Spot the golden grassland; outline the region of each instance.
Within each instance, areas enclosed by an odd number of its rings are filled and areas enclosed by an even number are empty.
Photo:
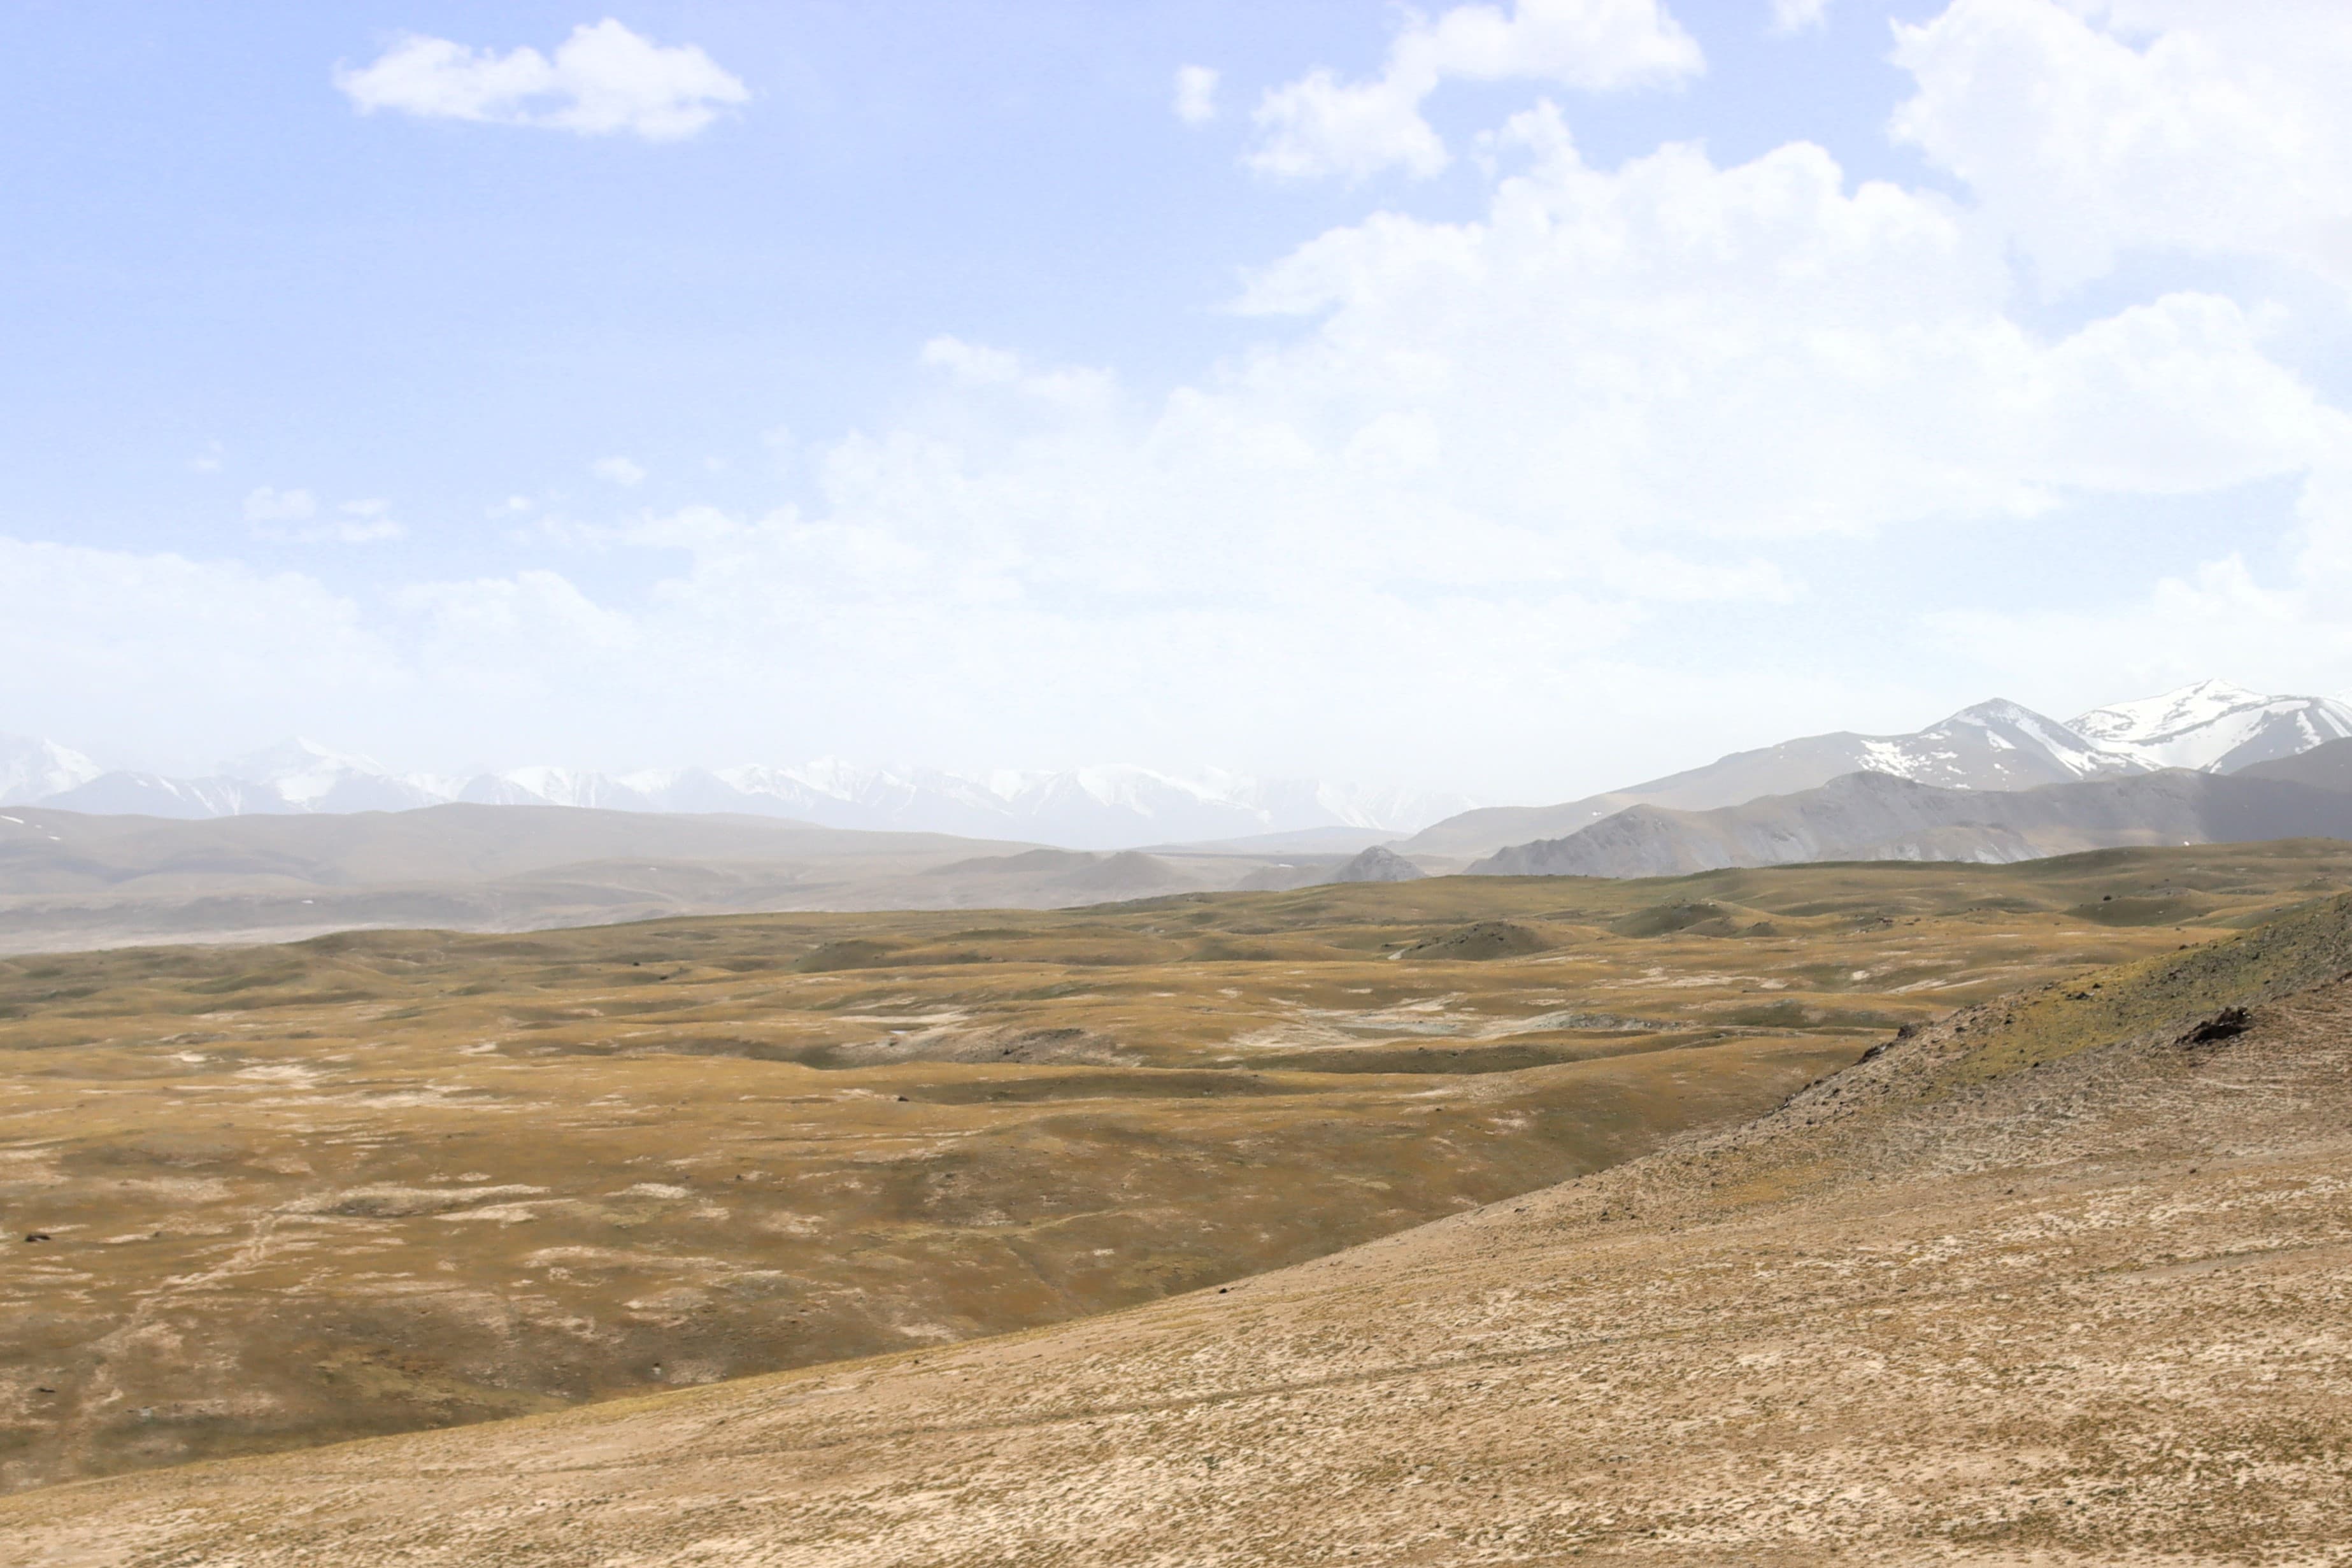
[[[530,1561],[770,1568],[1353,1563],[1440,1568],[1578,1562],[1708,1568],[1939,1563],[1982,1568],[2147,1568],[2341,1561],[2352,1544],[2342,1510],[2352,1445],[2352,897],[2303,902],[2244,932],[2011,992],[1902,1033],[1750,1121],[1679,1135],[1643,1158],[1285,1269],[1058,1326],[492,1424],[119,1478],[0,1500],[0,1534],[27,1568],[393,1561],[469,1568]]]
[[[2021,867],[1828,865],[1641,882],[1479,879],[1178,898],[1058,912],[735,916],[506,936],[372,931],[259,949],[146,949],[0,961],[0,1207],[8,1229],[0,1289],[0,1480],[10,1487],[499,1416],[1048,1324],[1237,1279],[1636,1158],[1677,1135],[1753,1118],[1903,1027],[2021,990],[2079,1020],[2110,1005],[2079,977],[2100,965],[2161,963],[2263,915],[2352,886],[2352,846],[2308,843],[2105,852]]]

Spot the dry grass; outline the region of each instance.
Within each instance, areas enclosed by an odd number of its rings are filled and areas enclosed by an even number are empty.
[[[2100,966],[2176,953],[2254,915],[2352,882],[2352,851],[2311,844],[2111,853],[2027,867],[1815,867],[1633,884],[1478,879],[1182,899],[1054,913],[736,917],[504,937],[380,931],[268,949],[122,952],[0,962],[0,1198],[11,1230],[0,1287],[0,1473],[11,1486],[460,1422],[1045,1324],[1249,1276],[1633,1158],[1682,1131],[1749,1118],[1908,1022]]]

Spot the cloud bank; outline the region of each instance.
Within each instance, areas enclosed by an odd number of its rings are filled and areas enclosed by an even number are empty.
[[[1167,391],[950,335],[914,352],[918,390],[900,417],[792,450],[811,488],[797,504],[752,514],[698,507],[545,529],[538,558],[516,570],[335,593],[311,576],[55,545],[9,544],[0,568],[1,679],[19,721],[58,730],[113,671],[129,716],[162,736],[215,736],[256,710],[332,736],[361,694],[377,728],[348,740],[409,756],[446,750],[451,713],[511,748],[499,764],[558,755],[597,765],[844,753],[983,767],[1121,760],[1379,778],[1507,798],[1568,795],[1687,763],[1691,733],[1752,744],[1808,728],[1926,721],[1914,667],[1931,659],[2026,700],[2105,700],[2202,675],[2352,691],[2352,426],[2287,351],[2319,330],[2284,283],[2344,280],[2332,215],[2352,203],[2352,171],[2328,154],[2285,172],[2288,153],[2334,132],[2326,64],[2352,53],[2352,17],[2149,5],[1961,0],[1896,41],[1911,85],[1895,129],[1956,179],[1959,193],[1854,178],[1823,148],[1796,142],[1736,163],[1677,143],[1606,168],[1584,154],[1560,107],[1538,100],[1495,129],[1497,174],[1465,219],[1379,210],[1312,237],[1249,273],[1231,306],[1256,328],[1250,348]],[[2151,582],[2127,551],[2095,581],[1999,605],[1905,613],[1904,550],[1977,530],[2066,529],[2084,509],[2266,487],[2293,499],[2264,540]],[[1696,48],[1656,6],[1596,5],[1452,9],[1400,35],[1382,81],[1511,71],[1533,80],[1625,85],[1696,71]],[[2201,260],[2223,249],[2233,264],[2140,288],[2115,270],[2126,258]],[[271,490],[254,500],[277,526],[317,526],[318,502]],[[1860,585],[1822,581],[1849,548],[1895,564]],[[2112,280],[2058,309],[2026,307],[2064,278]],[[94,670],[69,694],[30,670]],[[2013,563],[2021,584],[2048,570],[2031,551]]]

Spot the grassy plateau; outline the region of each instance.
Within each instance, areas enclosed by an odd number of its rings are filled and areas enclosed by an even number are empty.
[[[1041,1326],[1247,1278],[1640,1157],[1675,1138],[1757,1118],[1908,1026],[2023,992],[2004,1050],[2057,1058],[2065,1030],[2111,1000],[2091,971],[2160,962],[2352,885],[2352,845],[2310,842],[2103,852],[2021,866],[1832,864],[1645,881],[1479,878],[1171,898],[1064,911],[730,916],[501,936],[377,931],[268,947],[136,949],[0,960],[0,1485],[11,1488],[488,1419]]]

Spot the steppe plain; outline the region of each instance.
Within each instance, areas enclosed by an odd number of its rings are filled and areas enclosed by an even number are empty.
[[[0,1509],[27,1562],[1546,1562],[1578,1553],[1656,1562],[1927,1561],[2328,1561],[2339,1544],[2318,1501],[2345,1481],[2347,1008],[2339,974],[2352,847],[2288,844],[2113,852],[2017,867],[1817,866],[1646,883],[1472,879],[1188,899],[971,924],[969,917],[746,917],[493,939],[379,932],[275,949],[94,953],[5,966],[10,1224],[38,1211],[49,1242],[11,1244],[7,1346],[15,1484],[498,1415],[888,1348],[887,1357],[503,1424],[35,1492]],[[2237,997],[2256,1004],[2247,1027],[2191,1049],[2168,1030]],[[1311,1263],[1332,1249],[1497,1198],[1485,1208]]]
[[[408,811],[242,816],[194,820],[94,815],[28,805],[0,811],[0,954],[187,942],[264,944],[359,929],[512,931],[749,910],[915,910],[1063,907],[1238,887],[1300,887],[1363,846],[1332,847],[1324,833],[1253,844],[1089,853],[928,833],[842,831],[769,817],[630,812],[551,806],[451,805]]]

